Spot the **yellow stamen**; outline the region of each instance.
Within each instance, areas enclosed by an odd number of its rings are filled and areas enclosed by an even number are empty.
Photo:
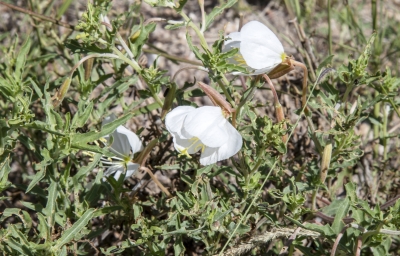
[[[194,137],[188,140],[192,142],[187,148],[178,148],[178,151],[181,153],[177,156],[185,156],[189,158],[191,158],[191,157],[188,152],[188,150],[194,146],[194,151],[198,151],[201,150],[201,152],[204,152],[205,148],[205,145],[202,143],[201,143],[197,145],[195,144],[197,143],[201,140],[198,139],[200,138]]]
[[[285,61],[286,57],[287,57],[286,53],[282,53],[281,56],[282,62]]]
[[[238,65],[243,66],[247,66],[247,64],[242,55],[238,53],[239,54],[234,55],[233,58],[238,64]]]

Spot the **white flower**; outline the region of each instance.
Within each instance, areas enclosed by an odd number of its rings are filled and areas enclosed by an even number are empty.
[[[203,165],[209,165],[228,158],[236,154],[242,146],[242,138],[238,131],[227,121],[221,108],[214,106],[207,106],[196,108],[189,106],[179,106],[167,114],[165,123],[168,130],[172,135],[175,149],[183,155],[190,157],[189,155],[201,151],[200,163]]]
[[[109,144],[112,140],[112,144],[108,145],[111,152],[115,154],[115,157],[108,158],[103,156],[101,159],[102,163],[106,165],[109,165],[108,169],[104,172],[104,176],[108,177],[113,174],[115,179],[118,180],[121,174],[125,173],[126,170],[125,179],[126,179],[133,175],[136,170],[140,167],[139,164],[133,163],[131,160],[134,154],[144,149],[140,140],[137,135],[123,126],[120,126],[111,134],[103,137]],[[115,115],[112,115],[105,118],[102,125],[109,123],[116,119]]]
[[[257,21],[251,21],[243,26],[240,32],[233,32],[227,36],[228,40],[225,40],[223,52],[229,51],[233,48],[239,48],[239,53],[229,60],[231,63],[239,65],[246,68],[251,72],[250,75],[256,75],[268,73],[284,60],[286,57],[282,44],[273,32],[263,24]],[[242,73],[236,72],[237,75]]]

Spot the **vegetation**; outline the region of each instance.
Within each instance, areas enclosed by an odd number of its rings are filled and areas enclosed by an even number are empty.
[[[242,0],[197,1],[177,0],[135,0],[127,7],[118,1],[104,0],[88,1],[85,12],[79,13],[73,1],[31,0],[27,6],[18,7],[1,0],[2,15],[9,14],[11,22],[1,27],[0,88],[0,224],[0,251],[7,255],[328,255],[400,255],[399,146],[400,96],[400,53],[399,18],[395,12],[396,2],[374,0],[334,1],[297,0],[246,2]],[[209,100],[222,109],[225,119],[240,133],[242,144],[240,151],[231,158],[203,166],[200,156],[209,145],[198,135],[187,139],[202,140],[201,153],[187,153],[176,144],[177,136],[165,123],[166,116],[178,106],[202,107],[211,104]],[[229,32],[217,31],[218,23],[236,23],[240,13],[246,13],[245,22],[256,19],[270,28],[283,43],[287,58],[266,75],[251,75],[253,70],[240,61],[241,48],[224,49]],[[196,59],[172,54],[173,40],[170,35],[186,32],[185,45]],[[120,133],[121,125],[127,127],[140,138],[143,146],[126,143]],[[153,38],[159,32],[169,41],[162,50],[156,46]],[[111,145],[133,146],[130,156],[115,149]],[[118,118],[104,122],[113,112]],[[135,174],[129,177],[126,167]],[[163,18],[153,17],[158,12]]]

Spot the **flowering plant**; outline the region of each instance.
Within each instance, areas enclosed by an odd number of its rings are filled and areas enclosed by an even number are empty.
[[[246,68],[250,71],[249,75],[256,75],[268,73],[285,60],[286,56],[282,44],[273,32],[263,24],[257,21],[251,21],[243,26],[240,32],[234,32],[229,34],[225,42],[223,51],[228,51],[234,48],[238,48],[239,52],[234,56],[229,59],[230,62]]]
[[[196,108],[189,106],[179,106],[167,114],[165,123],[168,130],[172,135],[175,149],[182,155],[188,156],[201,150],[200,163],[203,165],[209,165],[228,158],[232,156],[238,152],[242,146],[242,138],[238,131],[227,121],[221,108],[217,106],[207,106]]]
[[[107,140],[108,145],[109,149],[115,156],[111,157],[107,157],[103,156],[101,160],[103,164],[109,166],[105,172],[104,171],[104,176],[108,177],[113,174],[114,177],[117,181],[121,175],[121,174],[125,174],[125,179],[126,179],[133,175],[138,169],[140,167],[139,164],[132,162],[133,155],[143,149],[142,143],[137,135],[120,124],[113,133],[102,137]],[[103,121],[103,125],[110,123],[116,119],[115,115],[107,116]]]
[[[232,8],[225,17],[221,15],[239,0],[199,1],[175,0],[145,0],[128,1],[91,0],[78,22],[71,13],[81,1],[49,1],[29,0],[29,10],[14,5],[25,1],[0,1],[2,16],[0,74],[0,252],[5,255],[285,255],[399,255],[400,205],[398,191],[400,176],[399,146],[400,88],[399,69],[391,69],[398,63],[400,48],[396,19],[384,19],[391,1],[373,1],[366,5],[370,12],[357,4],[369,1],[353,0],[344,5],[339,1],[303,1],[255,1],[268,6],[268,12],[261,13],[281,32],[296,30],[294,34],[278,33],[291,45],[289,58],[275,34],[259,21],[251,21],[236,32],[224,36],[223,29],[227,23],[234,24],[237,8]],[[138,127],[136,134],[123,126],[130,120]],[[296,75],[273,81],[291,70],[298,71]],[[248,21],[261,16],[256,13],[244,13]],[[320,43],[313,45],[310,31]],[[284,16],[291,20],[288,24],[278,17]],[[110,116],[99,122],[104,117],[117,112],[120,117]],[[303,90],[297,90],[303,77]],[[212,8],[213,1],[221,4]]]

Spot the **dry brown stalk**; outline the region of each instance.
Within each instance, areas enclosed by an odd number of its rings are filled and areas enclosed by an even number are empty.
[[[252,237],[248,242],[244,243],[232,248],[224,253],[225,256],[241,255],[251,250],[256,247],[271,241],[278,238],[285,237],[289,237],[293,235],[296,231],[296,229],[286,228],[278,228],[271,231],[266,232],[262,235]],[[307,230],[300,230],[296,235],[301,236],[311,237],[315,238],[320,236],[320,234],[316,232]]]

